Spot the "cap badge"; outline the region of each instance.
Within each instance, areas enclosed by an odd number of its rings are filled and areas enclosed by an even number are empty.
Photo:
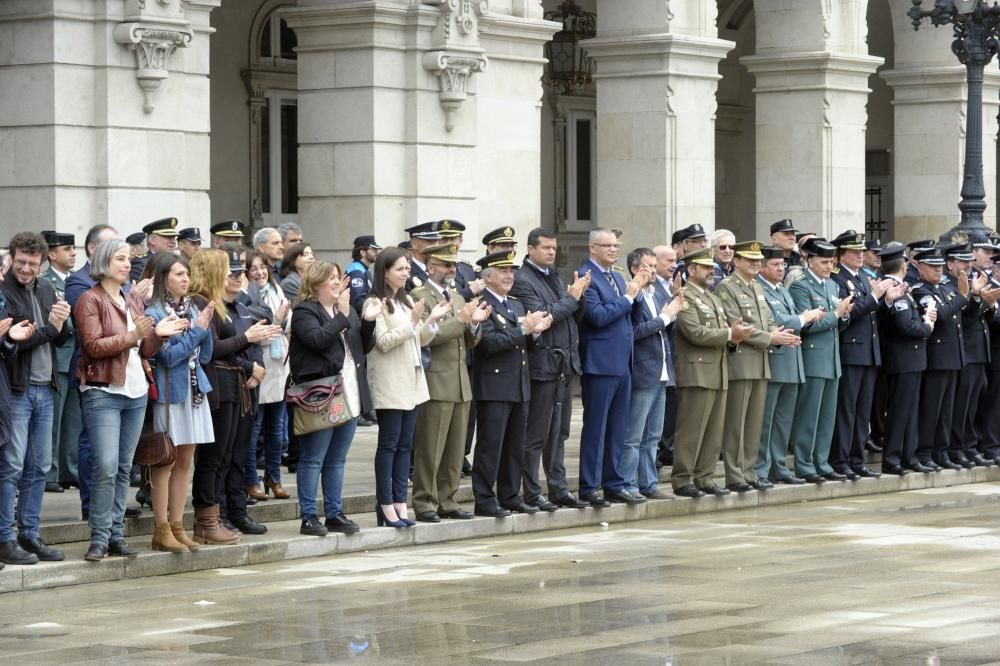
[[[510,227],[505,227],[503,233],[504,236],[508,238],[512,237],[514,233],[513,229]]]

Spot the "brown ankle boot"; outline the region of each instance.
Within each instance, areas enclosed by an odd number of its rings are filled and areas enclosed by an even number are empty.
[[[169,523],[170,525],[171,531],[175,539],[185,546],[191,551],[195,551],[199,549],[199,544],[191,539],[184,528],[182,522],[178,521]]]
[[[269,475],[265,475],[264,483],[265,493],[269,491],[273,494],[276,499],[287,499],[290,497],[289,493],[285,490],[280,482],[275,482]]]
[[[172,533],[170,523],[163,523],[155,528],[152,538],[151,548],[155,551],[162,551],[175,553],[186,552],[189,549],[176,539]]]
[[[224,527],[219,517],[219,505],[209,507],[195,508],[196,523],[194,530],[194,538],[198,543],[207,544],[230,545],[238,543],[241,535],[232,532]]]

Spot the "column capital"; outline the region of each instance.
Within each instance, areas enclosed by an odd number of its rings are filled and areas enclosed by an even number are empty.
[[[615,37],[599,37],[581,42],[590,56],[598,63],[598,71],[593,79],[680,75],[719,79],[717,64],[736,46],[734,42],[720,39],[664,33],[662,34],[634,35]]]
[[[762,56],[746,56],[739,59],[749,72],[755,75],[757,84],[753,92],[759,93],[837,89],[848,92],[870,93],[866,80],[884,61],[882,57],[847,55],[829,52],[804,52]]]
[[[880,71],[879,76],[894,89],[894,104],[960,101],[964,101],[967,81],[967,71],[964,66],[958,64],[951,66],[903,68]],[[984,74],[983,86],[987,89],[1000,89],[1000,72],[988,70]]]

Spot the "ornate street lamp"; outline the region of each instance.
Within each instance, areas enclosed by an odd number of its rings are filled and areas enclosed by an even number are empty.
[[[545,56],[549,60],[543,79],[545,84],[563,94],[574,94],[578,88],[590,85],[592,81],[592,63],[585,51],[579,44],[581,40],[596,37],[596,15],[581,8],[572,0],[566,0],[556,9],[544,13],[544,19],[562,23],[563,29],[553,35],[552,39],[545,47]]]
[[[935,0],[933,9],[921,9],[922,0],[912,0],[913,5],[907,13],[917,31],[923,19],[929,17],[932,26],[953,25],[955,39],[952,44],[952,50],[967,70],[967,123],[963,185],[961,191],[962,200],[958,205],[961,212],[960,223],[941,237],[941,241],[949,241],[957,231],[966,234],[973,232],[988,234],[990,230],[983,224],[983,214],[986,208],[982,158],[982,90],[985,67],[998,51],[997,35],[1000,28],[1000,6],[980,0]]]

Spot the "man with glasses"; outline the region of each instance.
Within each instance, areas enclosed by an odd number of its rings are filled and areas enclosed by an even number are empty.
[[[735,235],[731,231],[724,229],[718,229],[711,235],[711,244],[714,254],[714,260],[712,290],[716,287],[727,277],[733,272]]]
[[[0,449],[0,475],[6,483],[0,484],[0,502],[4,509],[15,504],[13,494],[17,489],[17,516],[0,515],[0,561],[9,564],[32,564],[40,560],[57,561],[65,559],[63,553],[47,546],[39,537],[40,515],[47,473],[51,464],[53,413],[57,366],[56,347],[64,343],[70,333],[65,323],[70,314],[70,305],[57,295],[50,281],[37,279],[48,248],[43,236],[30,232],[20,232],[9,243],[12,265],[0,286],[8,313],[15,324],[26,321],[33,325],[34,331],[30,338],[20,343],[16,354],[6,358],[6,368],[11,390],[10,406],[12,427],[10,444]],[[17,519],[17,539],[15,543],[12,517]]]
[[[652,282],[653,276],[649,271],[641,271],[627,283],[613,267],[619,256],[619,242],[614,232],[605,228],[591,230],[589,237],[589,258],[578,271],[578,276],[591,275],[591,283],[585,294],[585,312],[579,328],[582,375],[583,426],[581,431],[579,485],[580,499],[598,508],[611,505],[599,492],[602,486],[608,498],[631,504],[645,503],[646,497],[628,492],[625,480],[619,472],[630,406],[631,380],[630,372],[634,338],[631,317],[633,304],[640,291]]]

